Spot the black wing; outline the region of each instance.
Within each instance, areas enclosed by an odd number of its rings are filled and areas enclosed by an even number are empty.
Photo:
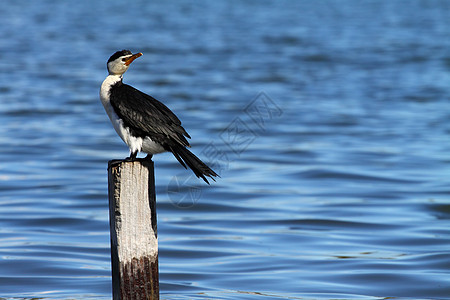
[[[173,112],[169,108],[159,101],[148,95],[126,84],[120,82],[112,86],[110,93],[110,102],[118,116],[129,126],[132,134],[141,137],[149,137],[155,142],[161,144],[164,148],[174,145],[174,142],[183,146],[190,146],[186,138],[191,138],[181,125],[181,122]]]

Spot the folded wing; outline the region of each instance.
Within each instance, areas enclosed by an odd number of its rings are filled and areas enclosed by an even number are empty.
[[[167,150],[176,145],[180,145],[186,147],[191,146],[185,137],[190,138],[189,135],[181,125],[181,121],[177,117],[169,108],[159,101],[152,97],[126,84],[119,82],[111,88],[110,101],[116,113],[130,129],[131,133],[135,136],[144,137],[149,137],[154,141],[162,145]]]

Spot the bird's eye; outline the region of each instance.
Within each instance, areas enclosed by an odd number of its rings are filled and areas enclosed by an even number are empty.
[[[127,58],[122,58],[122,62],[123,60],[125,63],[126,59]]]

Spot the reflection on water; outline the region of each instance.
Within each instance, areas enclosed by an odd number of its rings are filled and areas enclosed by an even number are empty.
[[[3,3],[0,36],[0,120],[0,209],[0,297],[15,298],[111,299],[111,289],[106,167],[108,160],[127,157],[129,151],[112,129],[98,98],[99,87],[106,74],[106,59],[116,50],[126,48],[145,54],[125,75],[125,81],[163,101],[179,116],[192,138],[193,151],[217,170],[222,177],[207,187],[168,154],[155,155],[160,259],[161,299],[383,299],[387,297],[423,299],[450,299],[449,265],[449,128],[450,8],[446,1],[374,2],[364,1],[350,4],[337,1],[253,2],[173,1],[169,3],[71,2],[33,1]]]

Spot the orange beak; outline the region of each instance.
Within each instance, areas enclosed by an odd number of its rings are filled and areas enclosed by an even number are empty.
[[[133,55],[127,59],[126,58],[125,65],[128,66],[137,58],[143,55],[142,53],[137,53]]]

